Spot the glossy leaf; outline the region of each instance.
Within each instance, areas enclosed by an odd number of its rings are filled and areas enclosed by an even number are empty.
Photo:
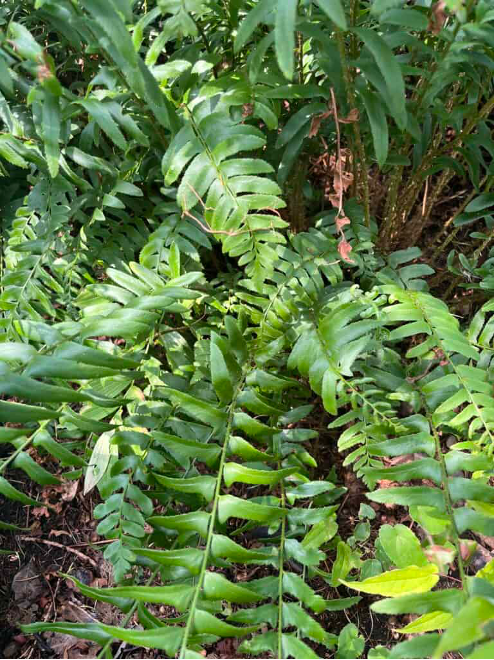
[[[285,510],[282,508],[249,502],[230,495],[224,495],[219,498],[218,511],[218,515],[220,522],[224,522],[232,517],[242,518],[259,522],[270,522],[285,515]]]
[[[194,548],[188,548],[176,550],[158,550],[146,548],[133,548],[133,552],[164,566],[182,566],[188,569],[194,575],[198,574],[202,565],[203,559],[203,552]]]
[[[393,614],[413,613],[421,615],[439,611],[455,614],[459,611],[465,601],[465,596],[464,592],[458,589],[446,589],[432,592],[403,596],[381,600],[372,604],[372,609],[378,613]]]
[[[405,90],[403,78],[398,62],[384,40],[375,32],[366,28],[354,28],[355,33],[362,39],[374,58],[384,78],[392,106],[390,110],[398,126],[402,129],[406,127]]]
[[[442,636],[433,656],[438,658],[451,649],[463,648],[474,642],[481,640],[485,637],[485,632],[484,627],[487,622],[492,620],[494,616],[494,605],[488,601],[480,597],[472,597],[465,605],[451,622]],[[462,623],[462,629],[457,625],[460,620]]]
[[[233,583],[217,573],[207,572],[204,578],[203,586],[206,597],[212,600],[226,600],[233,603],[251,603],[261,600],[260,596],[247,588]]]
[[[54,94],[45,86],[44,94],[43,113],[43,138],[45,146],[45,153],[50,174],[53,179],[57,176],[59,169],[59,156],[60,154],[58,141],[60,136],[60,113],[59,96]]]
[[[202,476],[186,478],[181,479],[168,477],[154,473],[154,476],[160,485],[184,493],[198,493],[207,501],[213,500],[216,484],[216,479],[208,476]]]
[[[405,568],[412,565],[419,566],[424,566],[428,563],[423,551],[417,538],[410,529],[402,525],[384,525],[380,528],[379,535],[380,542],[386,553],[397,568]]]
[[[376,594],[384,596],[397,596],[414,593],[419,593],[426,592],[433,588],[439,579],[436,566],[430,564],[422,567],[411,566],[407,568],[399,569],[383,573],[377,576],[369,578],[361,582],[348,582],[341,579],[339,580],[348,587],[365,593]]]
[[[423,615],[404,627],[395,631],[404,634],[411,634],[428,632],[447,628],[454,616],[451,613],[437,611],[439,612],[433,612]]]
[[[279,470],[258,470],[246,467],[240,464],[234,463],[226,463],[223,472],[225,484],[229,487],[232,483],[237,482],[255,485],[275,485],[281,480],[296,472],[298,468],[286,468]]]
[[[298,2],[298,0],[279,0],[276,8],[275,33],[275,46],[279,66],[285,77],[291,80],[293,76],[294,68],[295,34],[295,25]]]
[[[153,516],[148,519],[150,525],[181,531],[195,531],[202,535],[201,536],[206,537],[207,535],[210,522],[210,514],[204,511],[197,511],[189,513],[165,516]]]
[[[222,353],[218,345],[211,340],[210,349],[211,371],[212,382],[218,396],[223,403],[228,403],[231,399],[233,395],[233,383],[226,363]]]
[[[342,4],[340,0],[315,0],[319,6],[336,25],[343,30],[347,30],[347,24],[345,15]]]
[[[222,637],[238,637],[257,631],[257,626],[247,626],[239,627],[233,626],[222,621],[215,617],[211,614],[203,610],[196,610],[194,617],[194,624],[195,630],[199,633],[213,634]]]

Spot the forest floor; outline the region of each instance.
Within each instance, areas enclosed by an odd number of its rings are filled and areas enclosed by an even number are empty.
[[[119,609],[105,603],[96,603],[82,596],[69,576],[73,576],[87,585],[95,587],[112,586],[111,567],[103,557],[104,542],[96,533],[92,512],[97,503],[97,495],[83,497],[80,482],[66,481],[60,486],[38,487],[30,484],[27,494],[40,500],[40,506],[34,508],[0,498],[2,521],[30,529],[24,533],[2,532],[2,548],[13,553],[0,556],[0,658],[96,658],[99,650],[95,644],[60,633],[23,635],[17,626],[22,623],[60,620],[78,623],[98,621],[110,625],[121,625],[123,616]],[[354,531],[361,503],[369,503],[365,496],[366,488],[350,469],[342,466],[343,458],[336,450],[336,438],[323,431],[311,450],[319,465],[312,477],[323,479],[334,468],[340,485],[346,488],[338,513],[339,534],[346,539]],[[355,624],[366,641],[365,658],[369,649],[379,645],[388,646],[407,638],[394,631],[410,622],[408,616],[394,617],[376,615],[368,607],[377,597],[364,595],[360,602],[346,611],[325,612],[315,617],[326,631],[337,634],[349,622]],[[371,534],[368,540],[358,546],[363,559],[374,557],[374,540],[382,524],[411,523],[405,508],[371,503],[377,515],[371,522]],[[240,641],[236,639],[223,639],[207,649],[207,658],[245,658],[236,651]],[[162,658],[161,653],[114,642],[113,653],[115,658]],[[356,595],[345,587],[333,588],[319,577],[311,581],[311,586],[326,600]],[[335,652],[317,644],[311,644],[321,658],[333,658]],[[26,489],[26,481],[14,471],[8,476],[18,489]],[[174,616],[169,607],[149,606],[156,616]],[[456,587],[454,574],[442,579],[438,586],[444,588]],[[323,429],[326,422],[322,408],[317,408],[315,418],[320,415],[318,426]],[[241,582],[244,576],[229,573],[230,580]],[[322,568],[330,572],[333,557],[330,553],[328,565]],[[137,626],[139,622],[131,620],[129,626]]]

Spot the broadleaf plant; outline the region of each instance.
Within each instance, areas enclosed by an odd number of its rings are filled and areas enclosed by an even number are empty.
[[[38,488],[80,478],[99,502],[92,512],[114,574],[111,587],[89,586],[69,575],[84,598],[108,603],[122,613],[120,625],[52,620],[22,626],[24,633],[58,632],[96,643],[100,658],[112,658],[116,642],[158,650],[169,657],[202,658],[222,639],[234,639],[239,654],[280,658],[355,657],[383,658],[442,657],[451,651],[473,659],[492,652],[494,559],[479,570],[470,561],[471,544],[494,535],[494,465],[492,219],[493,13],[490,2],[370,0],[37,0],[5,1],[0,4],[0,332],[0,496],[27,506],[39,504]],[[399,623],[397,645],[372,647],[366,631],[347,621],[328,630],[328,613],[365,607],[385,616],[417,615]],[[359,514],[342,526],[343,505],[351,495],[340,476],[351,473],[361,492]],[[405,508],[400,524],[379,523],[380,505]],[[446,220],[436,212],[445,199],[460,199]],[[460,313],[465,289],[473,297],[467,314]],[[2,535],[25,532],[2,521]],[[167,606],[164,618],[154,605]]]

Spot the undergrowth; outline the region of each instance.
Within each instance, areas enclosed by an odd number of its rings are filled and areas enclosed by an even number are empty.
[[[405,641],[365,650],[368,658],[441,657],[452,650],[470,658],[493,657],[494,560],[475,574],[469,563],[481,536],[494,536],[494,446],[492,258],[492,84],[494,9],[491,2],[373,0],[150,0],[26,0],[0,2],[0,172],[2,176],[0,280],[0,427],[0,494],[28,506],[38,502],[8,480],[14,468],[41,487],[83,477],[85,494],[98,489],[101,503],[94,510],[98,534],[110,541],[103,555],[113,565],[114,587],[97,588],[76,582],[83,596],[115,605],[124,615],[120,626],[55,621],[25,625],[24,632],[59,631],[98,643],[100,658],[111,658],[115,640],[159,650],[168,657],[199,658],[220,638],[242,637],[239,653],[283,658],[360,657],[365,641],[354,624],[326,631],[317,615],[354,606],[363,594],[382,596],[369,606],[377,613],[420,615],[398,631]],[[338,511],[345,493],[334,471],[322,475],[311,448],[318,437],[313,415],[322,401],[337,448],[371,502],[405,506],[412,524],[381,525],[377,539],[369,541],[374,508],[363,504],[360,519],[349,539],[339,534]],[[454,184],[463,191],[452,215],[438,224],[437,205]],[[455,312],[460,290],[477,297],[464,318]],[[318,579],[342,594],[329,601],[318,593]],[[47,455],[61,467],[55,475],[42,466]],[[363,560],[363,542],[374,543],[374,558]],[[168,605],[169,617],[157,617],[153,604]],[[0,522],[4,534],[25,531]],[[449,574],[458,586],[442,589]]]

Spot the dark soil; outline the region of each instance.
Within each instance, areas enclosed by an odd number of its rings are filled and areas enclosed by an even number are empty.
[[[18,626],[22,623],[59,620],[80,623],[97,621],[111,625],[121,625],[123,616],[119,610],[104,603],[96,603],[84,598],[66,575],[72,575],[87,585],[99,587],[112,586],[111,568],[103,558],[104,543],[96,533],[92,513],[97,501],[81,495],[79,483],[65,481],[63,486],[41,488],[31,484],[19,473],[11,472],[8,476],[15,486],[41,502],[40,506],[32,508],[0,497],[1,521],[29,529],[25,531],[0,533],[2,549],[11,550],[12,554],[0,556],[0,658],[95,658],[99,648],[93,644],[61,634],[23,635]],[[313,415],[314,425],[322,434],[310,449],[319,464],[312,478],[322,479],[334,474],[346,491],[340,500],[338,515],[339,534],[344,540],[352,534],[359,519],[359,510],[362,503],[371,504],[377,514],[371,522],[371,534],[367,541],[358,546],[364,560],[373,557],[374,542],[382,524],[411,523],[405,508],[373,504],[365,497],[366,487],[350,468],[342,465],[344,459],[336,448],[337,437],[328,433],[324,410],[316,408]],[[404,638],[392,630],[410,622],[410,617],[392,617],[376,615],[369,607],[377,597],[361,594],[361,602],[344,611],[325,612],[315,617],[326,631],[337,635],[349,622],[355,624],[366,640],[364,658],[370,649],[380,645],[389,647]],[[245,658],[237,650],[240,640],[224,639],[207,648],[207,658]],[[343,585],[336,590],[319,577],[309,583],[327,601],[357,595]],[[112,651],[115,657],[126,658],[161,658],[158,653],[115,642]],[[315,652],[322,658],[333,658],[335,652],[312,642]],[[237,541],[255,544],[257,540],[251,531],[238,534]],[[166,608],[150,605],[150,610],[158,617],[175,615]],[[454,574],[448,579],[443,579],[438,586],[442,588],[457,586]],[[241,581],[246,578],[230,569],[225,576],[233,581]],[[330,550],[324,570],[330,572],[335,553]],[[255,578],[269,574],[269,567],[258,567]],[[138,621],[132,619],[128,626],[138,625]],[[242,497],[241,488],[235,495]]]
[[[7,658],[21,657],[38,658],[95,658],[99,649],[94,645],[59,634],[23,635],[18,626],[22,623],[59,620],[81,622],[95,620],[117,626],[123,617],[118,610],[103,603],[95,603],[83,598],[71,581],[61,574],[73,575],[86,584],[103,587],[111,585],[111,569],[103,559],[91,514],[96,502],[82,496],[77,483],[65,482],[63,487],[38,487],[26,481],[21,474],[13,472],[8,476],[17,487],[40,501],[41,505],[33,508],[1,498],[2,520],[29,530],[17,532],[1,532],[2,548],[13,552],[9,555],[0,555],[0,656]],[[365,488],[349,469],[342,467],[342,457],[336,450],[336,441],[326,434],[312,450],[320,464],[314,478],[324,478],[334,467],[341,482],[347,489],[339,514],[340,533],[344,539],[352,532],[361,502],[367,501],[364,496]],[[366,636],[366,650],[380,644],[389,645],[394,641],[388,619],[371,613],[369,606],[375,598],[364,596],[359,603],[346,611],[326,612],[316,617],[327,631],[336,634],[350,621]],[[208,658],[244,658],[237,651],[239,640],[224,639],[208,649]],[[311,584],[325,600],[356,595],[343,587],[335,590],[318,577]],[[112,652],[119,652],[119,657],[161,657],[152,652],[116,644]],[[315,644],[311,644],[320,657],[332,658],[335,653]],[[382,520],[376,515],[374,537]],[[268,573],[268,569],[262,567],[256,578]],[[235,571],[230,571],[228,577],[235,582]],[[248,533],[242,533],[243,541],[248,541]],[[164,616],[156,606],[154,614]],[[325,569],[331,570],[330,561]]]

